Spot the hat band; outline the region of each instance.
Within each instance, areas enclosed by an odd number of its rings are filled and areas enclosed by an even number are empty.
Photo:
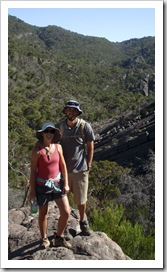
[[[77,106],[78,108],[79,104],[80,103],[74,102],[68,102],[66,105],[66,107],[71,106]]]

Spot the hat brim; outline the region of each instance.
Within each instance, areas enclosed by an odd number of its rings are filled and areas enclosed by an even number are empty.
[[[76,107],[73,105],[71,106],[65,106],[62,112],[65,114],[65,109],[68,108],[76,108],[78,111],[78,115],[82,114],[83,112],[80,108]]]
[[[54,128],[55,131],[53,140],[51,141],[54,143],[58,143],[60,141],[61,135],[60,130],[56,128]],[[40,141],[44,140],[43,139],[43,136],[42,135],[43,131],[42,130],[38,130],[36,133],[36,138]]]
[[[49,124],[50,125],[45,126],[45,128],[40,130],[38,130],[36,131],[40,133],[43,132],[48,128],[53,128],[54,130],[58,129],[57,130],[59,129],[54,127],[56,126],[53,126]]]

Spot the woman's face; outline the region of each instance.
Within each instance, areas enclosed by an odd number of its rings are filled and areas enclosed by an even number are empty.
[[[48,127],[43,133],[42,132],[43,136],[44,139],[52,141],[54,137],[55,131],[55,129]]]

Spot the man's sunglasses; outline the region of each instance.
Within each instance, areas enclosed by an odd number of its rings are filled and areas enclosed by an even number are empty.
[[[43,132],[45,133],[49,133],[54,134],[55,132],[55,130],[53,129],[47,129]]]

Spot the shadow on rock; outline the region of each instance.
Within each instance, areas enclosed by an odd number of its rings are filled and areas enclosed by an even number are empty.
[[[9,252],[8,258],[9,260],[13,259],[17,259],[17,258],[21,260],[28,259],[32,259],[33,252],[34,253],[38,251],[43,249],[40,248],[40,242],[42,241],[38,240],[34,242],[31,242],[31,243],[19,248],[16,250],[12,252]],[[48,238],[50,241],[54,239],[54,235],[50,236]]]

